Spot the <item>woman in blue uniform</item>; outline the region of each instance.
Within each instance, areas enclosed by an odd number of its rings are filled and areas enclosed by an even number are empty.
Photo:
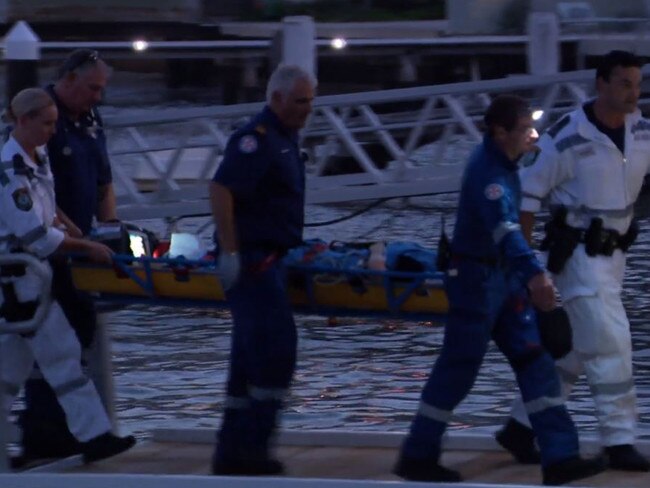
[[[460,473],[439,464],[442,436],[455,408],[469,392],[476,378],[491,337],[512,366],[540,446],[544,484],[557,485],[596,474],[605,468],[601,460],[584,460],[580,458],[577,432],[565,408],[552,358],[541,346],[532,303],[542,310],[550,310],[556,305],[553,285],[522,235],[519,222],[520,185],[517,170],[517,160],[533,147],[533,128],[530,110],[523,98],[501,95],[493,101],[484,117],[488,132],[471,157],[464,174],[452,247],[452,255],[445,286],[450,305],[443,347],[424,389],[416,415],[402,449],[395,473],[407,479],[421,481],[461,481]]]

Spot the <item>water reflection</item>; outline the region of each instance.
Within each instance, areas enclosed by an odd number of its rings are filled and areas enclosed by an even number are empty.
[[[299,328],[299,362],[294,384],[283,421],[284,427],[396,431],[406,430],[417,405],[421,389],[442,342],[442,328],[430,323],[338,318],[332,326],[324,317],[297,316]],[[126,430],[142,433],[156,427],[216,427],[223,400],[224,384],[226,380],[231,325],[228,312],[215,310],[134,307],[113,313],[111,320],[119,418]],[[456,196],[397,201],[358,218],[327,228],[327,235],[339,240],[414,240],[429,246],[437,240],[439,229],[438,214],[446,215],[450,223]],[[642,217],[639,242],[631,250],[625,286],[624,299],[632,325],[641,436],[650,439],[650,325],[646,319],[650,305],[650,268],[647,257],[650,253],[650,217]],[[516,387],[512,373],[501,354],[492,345],[471,395],[457,409],[451,428],[462,429],[471,426],[497,426],[505,419]],[[594,431],[593,403],[585,383],[581,380],[573,393],[569,406],[581,432]],[[348,214],[352,206],[315,207],[308,208],[307,221],[321,221]],[[200,228],[204,221],[196,220],[185,223],[186,231]],[[323,228],[307,230],[307,237],[323,235]],[[164,232],[160,223],[146,221],[147,226]]]

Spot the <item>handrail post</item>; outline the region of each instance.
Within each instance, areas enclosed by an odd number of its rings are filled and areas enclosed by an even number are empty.
[[[2,405],[0,405],[0,473],[7,473],[10,469],[9,456],[7,448],[9,441],[9,427],[8,412],[5,412],[4,403],[4,398],[0,397],[2,400]],[[2,367],[2,363],[0,360],[0,377],[1,379]]]
[[[529,14],[527,25],[528,40],[527,49],[528,72],[533,75],[546,75],[557,74],[560,64],[559,24],[557,16],[554,12],[534,11]]]
[[[93,342],[87,356],[88,366],[88,372],[97,390],[114,430],[118,427],[115,412],[115,400],[112,361],[111,345],[108,319],[109,313],[107,310],[99,310],[97,316],[97,325]]]
[[[26,22],[21,20],[14,25],[5,37],[5,59],[7,63],[6,92],[6,102],[8,102],[22,89],[38,85],[38,64],[40,57],[40,39]]]

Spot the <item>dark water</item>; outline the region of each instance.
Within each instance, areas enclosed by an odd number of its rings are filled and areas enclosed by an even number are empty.
[[[433,323],[390,320],[336,318],[336,326],[319,316],[296,316],[299,329],[299,363],[282,426],[294,428],[399,431],[406,430],[418,402],[420,391],[438,352],[442,339],[442,327]],[[231,324],[228,312],[213,310],[132,307],[112,314],[110,321],[114,340],[113,346],[118,415],[123,429],[141,434],[158,427],[216,427],[223,400],[224,383],[226,378]],[[409,240],[431,245],[438,237],[441,215],[446,215],[450,231],[456,196],[395,200],[360,217],[329,227],[308,229],[306,237],[325,236],[333,240]],[[624,298],[632,325],[639,417],[640,436],[650,439],[650,325],[647,320],[650,303],[650,266],[646,257],[650,248],[650,217],[642,217],[640,237],[630,254]],[[484,430],[501,424],[506,417],[516,388],[512,373],[500,353],[491,346],[472,394],[458,407],[451,427],[457,429],[477,426]],[[595,431],[593,404],[585,384],[581,381],[572,395],[569,406],[581,432]],[[313,206],[306,212],[310,223],[348,214],[354,208]],[[184,223],[184,230],[198,231],[204,222],[197,220]],[[160,222],[149,221],[147,225],[164,233]]]

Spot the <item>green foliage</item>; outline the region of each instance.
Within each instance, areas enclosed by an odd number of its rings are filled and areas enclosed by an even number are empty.
[[[307,15],[312,17],[317,21],[379,21],[402,20],[431,20],[444,18],[444,0],[315,0],[311,2],[287,2],[280,0],[255,0],[255,7],[244,15],[245,20],[280,20],[283,16],[296,15]]]

